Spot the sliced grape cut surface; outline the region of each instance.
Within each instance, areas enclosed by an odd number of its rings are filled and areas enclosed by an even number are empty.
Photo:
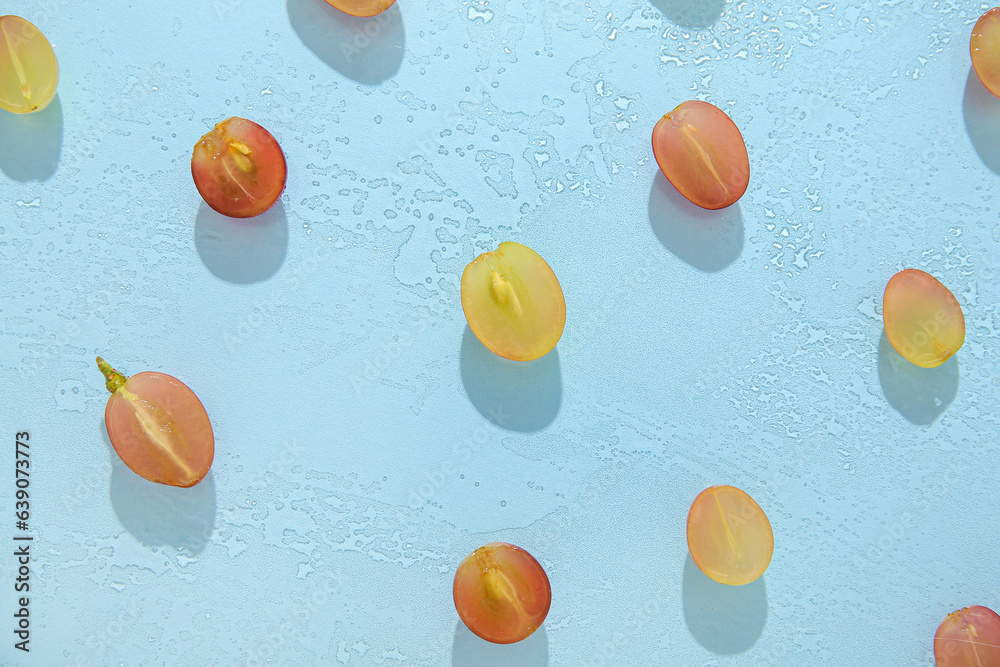
[[[774,546],[773,532],[767,516],[757,503],[745,492],[735,487],[720,484],[706,489],[697,496],[690,509],[687,522],[687,539],[692,561],[710,578],[720,583],[731,585],[743,585],[753,582],[765,572],[772,558]]]
[[[1000,615],[987,607],[979,606],[969,606],[949,614],[937,629],[934,640],[934,654],[937,667],[1000,667]]]
[[[470,328],[483,345],[499,356],[520,361],[536,360],[553,349],[562,335],[566,319],[565,299],[559,282],[552,270],[542,257],[529,247],[515,242],[504,242],[495,251],[481,254],[464,269],[461,284],[461,302]]]
[[[520,641],[531,635],[543,622],[551,605],[551,590],[548,578],[542,566],[525,550],[511,544],[498,542],[484,545],[465,558],[457,568],[453,588],[454,602],[460,618],[472,632],[487,641],[504,644]]]
[[[1000,97],[1000,6],[990,10],[983,14],[974,26],[970,40],[970,53],[974,69],[978,77],[985,87],[994,95]]]
[[[945,363],[965,342],[965,320],[961,306],[951,291],[933,276],[923,271],[915,269],[907,269],[894,275],[887,284],[883,298],[883,317],[886,336],[897,352],[909,361],[924,368],[933,368]]]
[[[327,3],[339,10],[349,15],[357,17],[369,17],[377,15],[383,12],[394,4],[395,0],[326,0]]]
[[[59,79],[59,66],[54,50],[45,36],[35,25],[17,15],[0,16],[0,108],[15,113],[31,113],[46,108],[56,96]]]
[[[207,412],[193,391],[178,379],[166,374],[155,372],[141,372],[126,379],[98,357],[99,366],[107,379],[108,389],[112,392],[105,409],[105,422],[109,438],[117,454],[130,469],[150,481],[180,487],[190,487],[202,480],[208,472],[214,457],[214,435]]]
[[[663,174],[680,193],[691,202],[706,209],[721,209],[733,204],[742,197],[748,187],[750,171],[748,151],[740,130],[726,113],[710,103],[694,100],[681,104],[658,121],[653,130],[652,143],[655,158]]]
[[[277,140],[264,128],[251,120],[233,117],[219,123],[195,144],[191,164],[192,175],[197,189],[207,204],[216,211],[229,217],[242,218],[257,216],[271,208],[280,196],[285,186],[287,175],[287,163]]]

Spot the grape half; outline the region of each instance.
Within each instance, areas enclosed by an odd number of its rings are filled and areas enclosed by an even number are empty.
[[[214,457],[214,436],[209,418],[201,402],[187,386],[172,376],[156,372],[141,372],[126,379],[98,356],[97,363],[106,379],[106,386],[112,394],[106,405],[105,422],[110,441],[123,462],[133,471],[150,481],[180,487],[191,487],[203,479],[208,472]]]
[[[464,623],[472,632],[487,641],[505,644],[520,641],[531,635],[545,621],[551,602],[551,590],[548,578],[540,564],[525,550],[508,543],[491,543],[477,549],[463,560],[456,571],[453,587],[453,596],[457,612]]]

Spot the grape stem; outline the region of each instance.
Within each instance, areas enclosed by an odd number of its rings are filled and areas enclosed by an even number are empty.
[[[114,393],[125,384],[127,378],[113,368],[102,358],[99,355],[96,359],[98,367],[106,379],[106,387],[110,393]]]

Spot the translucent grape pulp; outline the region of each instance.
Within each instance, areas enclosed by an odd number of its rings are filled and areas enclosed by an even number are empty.
[[[358,17],[369,17],[377,15],[383,12],[394,4],[395,0],[326,0],[327,3],[339,10],[347,14]]]
[[[553,349],[561,336],[565,325],[566,315],[565,299],[560,285],[553,271],[541,256],[523,244],[505,241],[495,251],[482,254],[470,263],[463,272],[461,283],[461,302],[470,328],[483,345],[496,354],[509,359],[527,361],[539,358]]]
[[[985,12],[975,24],[970,39],[970,53],[974,70],[982,83],[993,94],[1000,97],[1000,6]]]
[[[287,176],[287,167],[284,155],[277,141],[266,129],[252,121],[234,116],[219,123],[196,143],[192,156],[191,169],[196,187],[207,204],[216,211],[229,217],[244,218],[260,215],[274,205],[284,189]]]
[[[208,472],[214,457],[214,436],[208,415],[196,395],[181,381],[169,375],[156,372],[141,372],[126,379],[98,357],[98,364],[107,379],[108,388],[112,393],[106,405],[105,422],[109,438],[117,454],[130,469],[150,481],[180,487],[190,487],[202,480]]]
[[[915,269],[907,269],[894,275],[885,288],[883,299],[883,317],[886,337],[899,354],[916,365],[927,368],[937,367],[944,363],[963,345],[965,337],[965,321],[961,306],[951,291],[929,273]]]
[[[707,102],[692,100],[681,104],[658,121],[652,132],[652,145],[655,158],[663,174],[679,192],[691,202],[706,209],[719,209],[732,205],[745,193],[749,183],[749,158],[745,142],[738,127],[722,110]]]
[[[56,95],[59,78],[59,66],[54,50],[42,32],[30,22],[18,16],[6,15],[0,17],[0,108],[16,113],[30,113],[46,108]]]
[[[540,564],[525,549],[506,543],[490,543],[476,550],[462,561],[456,571],[453,587],[453,596],[457,612],[464,623],[473,633],[490,642],[506,644],[523,640],[540,627],[547,615],[551,602],[551,590],[548,578]]]
[[[989,608],[981,606],[970,606],[949,614],[940,625],[936,632],[934,640],[934,651],[936,667],[1000,667],[1000,616]]]
[[[687,520],[687,540],[692,560],[710,578],[720,583],[731,585],[744,585],[756,580],[764,573],[771,561],[774,547],[773,532],[767,516],[757,503],[745,492],[732,486],[721,485],[708,488],[701,492],[692,503]]]

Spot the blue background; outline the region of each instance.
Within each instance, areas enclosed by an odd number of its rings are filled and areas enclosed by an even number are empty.
[[[336,665],[931,665],[931,636],[945,614],[972,603],[998,608],[998,403],[1000,106],[971,73],[967,39],[986,3],[909,0],[854,4],[820,1],[403,0],[378,19],[348,19],[318,0],[59,3],[23,0],[13,10],[37,24],[57,49],[62,75],[57,101],[34,117],[0,113],[0,432],[7,443],[0,539],[13,533],[13,438],[18,430],[32,435],[32,654],[12,650],[13,587],[3,584],[0,663],[23,665],[331,664]],[[96,353],[127,374],[154,369],[179,377],[197,393],[213,419],[217,450],[211,474],[193,490],[158,487],[129,472],[111,451],[102,422],[106,398]],[[490,355],[467,330],[459,299],[460,272],[472,258],[508,239],[526,243],[545,257],[563,284],[569,315],[557,350],[534,363],[516,364]],[[660,176],[648,142],[661,114],[689,98],[709,100],[731,115],[747,139],[753,177],[739,204],[715,214],[690,206]],[[474,548],[496,539],[520,544],[543,562],[554,598],[545,627],[520,645],[492,647],[463,629],[450,598],[455,566]],[[220,217],[202,203],[188,172],[191,148],[212,124],[234,114],[256,120],[276,135],[288,158],[288,185],[279,206],[245,223]],[[720,482],[743,487],[765,508],[776,534],[774,558],[764,578],[743,588],[727,588],[704,578],[686,555],[685,516],[698,491]],[[901,361],[882,334],[881,295],[888,278],[906,266],[929,270],[954,292],[965,311],[968,337],[958,355],[934,371]],[[0,581],[13,582],[15,559],[0,557]]]

